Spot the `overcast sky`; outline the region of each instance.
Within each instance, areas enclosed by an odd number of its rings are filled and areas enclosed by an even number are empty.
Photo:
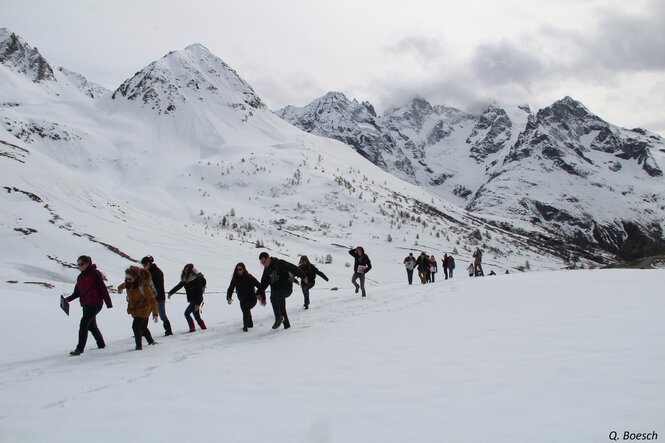
[[[472,111],[492,101],[509,104],[529,103],[535,110],[567,95],[583,102],[592,112],[620,126],[646,128],[665,135],[665,1],[661,0],[309,0],[112,0],[0,0],[0,25],[17,33],[38,49],[52,65],[67,67],[112,90],[153,60],[193,43],[201,43],[239,72],[273,110],[291,104],[301,106],[331,90],[344,92],[348,97],[371,101],[379,112],[407,103],[417,95],[435,104],[445,104]]]

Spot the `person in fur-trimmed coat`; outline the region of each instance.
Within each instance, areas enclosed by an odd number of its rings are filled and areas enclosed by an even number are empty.
[[[184,312],[189,328],[189,332],[195,332],[195,325],[191,315],[193,315],[202,331],[208,328],[200,315],[200,308],[203,303],[203,296],[207,282],[203,274],[196,270],[193,264],[190,263],[185,265],[182,271],[180,284],[178,284],[168,292],[168,299],[180,289],[184,287],[186,292],[187,298],[189,305]]]
[[[158,308],[150,273],[144,269],[133,266],[126,269],[125,274],[125,282],[118,287],[119,294],[125,289],[127,290],[127,300],[128,304],[127,311],[133,318],[132,328],[134,333],[136,350],[142,350],[142,338],[145,337],[149,345],[156,344],[148,328],[149,319],[151,312],[155,323],[158,321]]]

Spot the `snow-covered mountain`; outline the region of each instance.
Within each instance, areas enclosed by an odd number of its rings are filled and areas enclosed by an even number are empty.
[[[351,145],[366,158],[395,175],[427,189],[443,198],[475,213],[496,218],[498,224],[504,224],[503,220],[519,220],[542,227],[547,232],[583,247],[598,247],[626,259],[663,252],[665,248],[665,196],[665,178],[652,153],[665,149],[665,139],[640,129],[627,130],[607,123],[587,110],[581,103],[567,97],[533,114],[529,106],[505,107],[490,105],[478,116],[443,106],[434,106],[422,99],[415,99],[407,106],[390,110],[384,116],[377,116],[372,105],[350,100],[340,93],[330,93],[301,108],[288,106],[276,112],[279,116],[306,131],[339,140]]]
[[[206,270],[212,288],[226,285],[228,272],[238,260],[256,266],[258,246],[296,261],[299,254],[307,254],[315,261],[328,263],[324,271],[340,278],[335,284],[348,280],[348,246],[362,244],[376,259],[373,282],[387,282],[403,279],[401,261],[408,251],[423,249],[438,256],[454,251],[461,268],[476,247],[485,248],[488,267],[500,272],[525,268],[548,269],[588,264],[610,258],[563,244],[541,229],[496,226],[380,169],[344,144],[308,134],[272,114],[235,71],[200,45],[193,45],[155,61],[122,84],[114,93],[99,91],[88,94],[90,81],[56,69],[52,80],[37,82],[25,73],[0,64],[0,87],[4,102],[0,106],[0,162],[3,192],[0,224],[4,245],[15,254],[0,259],[2,282],[71,282],[75,276],[69,267],[78,254],[91,254],[114,283],[128,262],[149,253],[158,258],[167,275],[174,276],[186,261]]]

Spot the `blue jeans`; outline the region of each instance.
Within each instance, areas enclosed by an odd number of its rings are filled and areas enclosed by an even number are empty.
[[[307,283],[301,282],[301,287],[304,297],[304,307],[308,307],[310,303],[309,294],[309,290],[314,286],[310,283],[306,284]]]
[[[163,301],[157,301],[158,307],[159,318],[164,322],[168,322],[169,320],[166,314],[165,309],[165,300],[161,300]]]
[[[199,311],[195,311],[195,307],[196,305],[192,302],[190,302],[188,306],[184,312],[184,314],[189,324],[190,323],[192,322],[191,314],[193,314],[198,324],[200,324],[202,320],[201,321],[200,313]]]

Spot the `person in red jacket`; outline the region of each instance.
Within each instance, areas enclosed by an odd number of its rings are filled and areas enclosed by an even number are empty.
[[[76,262],[80,271],[73,294],[65,299],[69,302],[79,298],[83,313],[80,323],[78,343],[74,351],[70,351],[70,355],[77,356],[83,353],[87,341],[88,333],[91,332],[96,341],[98,348],[105,348],[105,342],[96,322],[96,316],[101,310],[104,302],[108,309],[112,308],[112,302],[100,271],[96,267],[89,256],[80,256]]]

